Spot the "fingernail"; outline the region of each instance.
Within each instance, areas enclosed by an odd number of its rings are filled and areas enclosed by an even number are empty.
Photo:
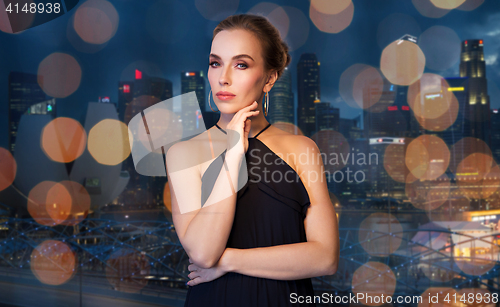
[[[186,285],[189,285],[189,282],[186,282]]]

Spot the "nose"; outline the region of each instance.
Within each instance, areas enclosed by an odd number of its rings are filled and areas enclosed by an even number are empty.
[[[227,66],[222,69],[221,68],[221,73],[219,78],[219,82],[221,86],[226,85],[230,85],[231,83],[231,70],[230,72],[231,67],[229,66]]]

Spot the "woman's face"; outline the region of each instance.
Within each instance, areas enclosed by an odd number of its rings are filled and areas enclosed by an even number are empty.
[[[268,78],[264,68],[264,60],[262,56],[262,48],[259,40],[249,31],[237,29],[239,30],[224,30],[218,33],[213,40],[209,61],[208,77],[211,88],[214,101],[221,113],[234,113],[256,101],[260,104],[259,99],[263,93],[263,89],[266,91],[271,90],[264,87]],[[229,92],[228,96],[221,92]]]

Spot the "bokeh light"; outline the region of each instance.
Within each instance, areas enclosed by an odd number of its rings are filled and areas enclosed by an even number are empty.
[[[454,66],[460,60],[461,41],[455,31],[448,27],[442,26],[432,26],[422,33],[418,41],[426,59],[426,66],[431,69],[436,70],[446,70]]]
[[[75,274],[75,265],[76,263],[75,254],[67,244],[56,240],[47,240],[36,247],[31,254],[31,270],[40,282],[50,285],[60,285],[68,281]]]
[[[137,293],[148,284],[148,280],[143,277],[146,277],[150,273],[150,264],[145,254],[142,254],[136,250],[129,248],[121,248],[112,253],[106,263],[107,265],[105,271],[108,282],[113,285],[114,289],[122,292],[133,293]]]
[[[426,17],[433,18],[440,18],[446,15],[450,10],[438,8],[430,1],[432,0],[412,0],[413,4],[420,14]]]
[[[480,288],[463,288],[458,290],[457,297],[464,298],[461,302],[464,307],[492,307],[496,306],[495,300],[492,300],[492,293],[488,289]]]
[[[317,11],[323,14],[335,15],[345,10],[352,4],[352,0],[341,0],[335,1],[335,3],[333,6],[331,1],[327,0],[310,0],[311,4],[310,5]]]
[[[385,48],[389,44],[403,36],[407,34],[417,37],[421,34],[421,29],[419,25],[413,17],[409,15],[399,13],[395,13],[388,16],[382,20],[378,26],[377,33],[377,42],[380,48]]]
[[[239,5],[239,0],[195,0],[195,5],[199,13],[206,19],[214,21],[221,21],[227,17],[234,14],[237,10]]]
[[[6,10],[5,2],[0,0],[0,31],[10,34],[13,34],[13,30],[11,26],[11,21],[9,19],[8,13]],[[15,14],[11,15],[13,18],[12,23],[16,23],[19,29],[28,29],[32,24],[35,18],[36,14],[24,14],[24,12],[15,17]],[[35,3],[31,0],[25,0],[18,5],[20,6],[25,3],[29,6],[31,3]],[[14,34],[22,34],[25,30],[18,32]],[[13,7],[17,2],[11,2]],[[16,9],[14,7],[13,11]],[[23,16],[20,18],[18,17]]]
[[[47,197],[49,190],[58,183],[51,181],[42,181],[31,189],[28,196],[27,201],[27,208],[29,213],[34,220],[39,224],[47,226],[52,226],[56,224],[47,211]]]
[[[79,6],[74,15],[74,20],[73,22],[75,30],[84,42],[95,44],[102,44],[110,40],[115,34],[117,30],[119,22],[119,16],[115,8],[110,2],[103,0],[88,0]]]
[[[445,142],[437,136],[431,135],[422,135],[409,143],[406,153],[405,160],[405,164],[413,175],[418,178],[428,180],[434,180],[443,175],[448,167],[450,160],[450,152]]]
[[[17,164],[14,158],[11,153],[7,149],[0,147],[0,192],[8,187],[13,183],[16,176],[17,168]]]
[[[438,8],[449,10],[455,9],[456,8],[463,4],[466,1],[464,0],[431,0],[432,4],[433,4]]]
[[[386,148],[384,154],[384,168],[391,178],[396,181],[401,183],[405,183],[409,180],[413,181],[417,179],[415,176],[408,176],[410,172],[405,162],[405,158],[407,146],[408,143],[411,143],[411,138],[405,138],[405,145],[395,144],[389,144]]]
[[[47,191],[46,202],[46,210],[48,214],[55,224],[60,224],[67,219],[71,212],[72,204],[72,197],[66,186],[60,183],[56,183]]]
[[[466,0],[463,4],[456,8],[459,10],[466,11],[470,11],[474,10],[484,3],[485,0]]]
[[[70,95],[76,91],[80,84],[82,76],[82,70],[75,58],[70,55],[63,53],[55,52],[46,57],[38,66],[38,83],[44,92],[49,96],[57,98],[64,98]]]
[[[87,141],[87,135],[84,129],[79,122],[73,119],[65,117],[58,117],[51,121],[43,128],[42,135],[41,145],[44,152],[49,158],[57,162],[66,163],[71,162],[81,156],[85,149]]]
[[[315,6],[311,3],[309,11],[309,17],[313,23],[320,31],[328,33],[338,33],[342,31],[348,27],[351,23],[353,18],[354,12],[354,4],[350,1],[347,7],[343,10],[335,14],[331,13],[324,13],[317,10]],[[330,7],[337,7],[337,5],[330,5]]]
[[[380,302],[378,303],[374,300],[367,299],[367,296],[377,297],[380,299],[382,295],[387,296],[392,296],[394,293],[396,285],[396,278],[392,270],[386,265],[380,262],[371,261],[364,264],[355,271],[352,277],[352,290],[355,295],[359,294],[363,294],[365,298],[357,300],[366,306],[379,306],[383,304]]]
[[[172,212],[172,204],[171,197],[172,197],[170,188],[168,183],[165,183],[163,191],[163,202],[166,208],[171,214]]]
[[[477,138],[471,137],[466,137],[461,139],[451,146],[450,151],[450,163],[449,168],[451,172],[456,173],[458,165],[468,156],[474,153],[481,153],[490,157],[486,158],[492,163],[493,162],[491,149],[489,147],[483,140]],[[491,168],[491,164],[488,169]]]
[[[452,94],[448,111],[439,116],[435,118],[428,118],[418,115],[414,113],[413,114],[420,126],[427,130],[432,131],[443,131],[449,128],[454,124],[457,119],[459,112],[459,106],[458,101],[455,95]],[[425,108],[419,107],[420,112],[425,112]],[[446,105],[443,103],[440,107],[436,107],[437,109],[442,108]],[[432,116],[430,112],[423,113]],[[433,110],[433,107],[429,108]]]
[[[332,175],[338,170],[342,169],[349,161],[348,154],[350,153],[354,155],[354,153],[350,152],[350,146],[346,138],[340,133],[336,131],[332,130],[320,130],[314,134],[311,138],[317,145],[321,153],[324,160],[323,162],[325,166],[325,172],[326,172]]]
[[[392,83],[398,85],[409,85],[415,82],[422,76],[425,66],[426,60],[424,54],[418,45],[412,42],[404,40],[397,40],[385,47],[382,53],[380,61],[380,68],[385,77]]]
[[[370,108],[379,101],[382,96],[384,87],[384,81],[380,73],[376,68],[372,67],[367,67],[360,72],[355,78],[353,84],[353,97],[358,106],[363,109],[367,109]]]
[[[360,243],[364,250],[372,256],[383,257],[389,256],[391,254],[400,247],[402,240],[402,232],[403,228],[395,216],[385,213],[373,213],[363,220],[359,228],[358,237]]]
[[[288,34],[290,26],[290,19],[287,14],[285,10],[280,6],[274,3],[266,2],[260,2],[249,10],[247,13],[265,16],[278,30],[282,39],[284,39]]]
[[[88,151],[98,163],[106,165],[116,165],[122,162],[130,155],[129,132],[127,125],[120,121],[112,119],[104,119],[92,127],[88,136]]]
[[[486,182],[493,183],[498,182],[498,167],[491,156],[483,153],[476,152],[469,155],[458,164],[455,175],[457,183],[464,196],[475,199],[482,199],[491,196],[496,190],[495,186],[491,187],[485,185]],[[492,179],[487,179],[490,175]]]
[[[290,6],[282,6],[282,8],[286,13],[289,19],[293,21],[289,23],[289,29],[287,35],[284,40],[289,47],[289,53],[296,50],[304,45],[308,39],[310,28],[310,21],[302,11],[297,8]]]
[[[146,23],[146,29],[150,36],[158,42],[165,44],[174,44],[179,42],[185,38],[190,28],[192,15],[185,5],[185,3],[177,0],[160,0],[155,2],[149,7],[145,17]],[[173,18],[176,16],[181,16],[184,18]],[[181,44],[175,47],[182,47],[183,44]]]
[[[58,182],[64,186],[71,196],[72,204],[67,219],[62,222],[63,225],[72,226],[76,225],[82,221],[86,218],[90,210],[90,206],[91,202],[90,196],[86,189],[80,184],[76,182],[72,181],[65,180],[65,181]],[[64,208],[68,208],[67,206]]]
[[[438,75],[429,73],[424,73],[418,82],[413,83],[409,86],[407,96],[408,100],[408,104],[413,111],[415,115],[427,119],[435,119],[448,112],[451,104],[452,98],[454,96],[453,92],[448,90],[449,88],[448,82],[442,77]]]

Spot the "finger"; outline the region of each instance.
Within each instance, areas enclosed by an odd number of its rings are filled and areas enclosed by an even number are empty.
[[[200,276],[198,274],[195,270],[193,273],[192,271],[189,275],[188,273],[188,277],[191,279],[193,279]]]
[[[188,282],[189,287],[190,286],[194,286],[200,284],[202,281],[200,277],[197,277],[193,279]]]

